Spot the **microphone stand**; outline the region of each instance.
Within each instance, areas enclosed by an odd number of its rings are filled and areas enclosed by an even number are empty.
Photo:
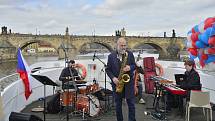
[[[107,85],[106,82],[107,84],[106,77],[106,70],[107,66],[99,57],[94,54],[93,59],[94,61],[94,58],[98,59],[104,66],[105,70],[104,68],[105,75],[105,96],[104,94],[105,98],[105,112],[107,107],[107,101],[106,103],[107,99],[107,95],[106,94],[107,90],[106,92],[107,87],[106,86]]]
[[[67,64],[68,60],[67,53],[68,49],[66,52],[66,49],[63,43],[62,45],[61,45],[64,52],[65,66],[65,67],[69,67],[69,64]],[[68,103],[66,105],[66,121],[69,121],[69,113],[68,115],[69,111]],[[66,91],[66,100],[68,101],[69,96],[69,92],[68,94],[69,90],[70,89],[65,89],[65,90],[63,89],[65,91]],[[64,86],[66,85],[64,84],[65,82],[62,82],[62,89],[63,87]],[[68,81],[68,80],[67,79],[67,81]]]
[[[65,58],[65,67],[67,67],[66,63],[68,62],[68,56],[67,56],[67,52],[68,50],[66,52],[66,48],[65,48],[64,44],[60,46],[62,46],[62,48],[64,52],[64,58]],[[67,49],[69,49],[67,48]]]

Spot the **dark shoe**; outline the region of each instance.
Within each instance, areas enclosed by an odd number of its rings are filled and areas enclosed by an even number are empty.
[[[151,116],[155,119],[160,120],[165,120],[166,119],[165,115],[161,113],[154,112],[152,114],[151,112]]]

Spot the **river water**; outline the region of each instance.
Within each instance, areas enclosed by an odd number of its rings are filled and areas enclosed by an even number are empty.
[[[16,70],[17,62],[15,61],[11,62],[5,62],[0,64],[0,78],[1,78],[8,75],[15,73],[16,73]],[[54,56],[42,57],[30,56],[26,56],[24,57],[29,66],[34,63],[44,61],[42,62],[47,61],[58,60],[58,56]]]
[[[3,76],[4,77],[11,74],[16,73],[16,69],[17,63],[16,61],[12,62],[8,62],[0,63],[0,80]],[[24,58],[27,62],[29,66],[37,62],[41,62],[50,61],[58,60],[58,56],[50,56],[46,57],[30,56],[24,56]],[[158,54],[152,54],[146,53],[142,53],[141,56],[142,57],[152,56],[153,57],[158,58]],[[102,59],[104,55],[105,57],[105,54],[107,55],[110,53],[104,53],[102,54],[97,53],[96,56],[100,58],[102,57]],[[94,53],[89,53],[85,55],[84,54],[84,58],[86,56],[92,57]],[[77,56],[78,59],[83,59],[82,56]],[[138,53],[134,53],[135,55],[136,58]]]

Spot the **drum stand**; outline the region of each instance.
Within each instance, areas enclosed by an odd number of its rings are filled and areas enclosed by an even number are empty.
[[[77,89],[78,89],[76,92],[76,98],[74,102],[74,107],[75,111],[74,112],[76,115],[77,111],[80,115],[81,113],[82,119],[82,121],[91,121],[91,120],[87,118],[90,118],[86,115],[84,114],[89,112],[85,112],[87,109],[90,113],[90,104],[91,106],[90,102],[91,98],[90,97],[86,95],[86,96],[88,99],[89,104],[88,105],[88,109],[84,108],[83,107],[82,111],[78,111],[77,107],[77,99],[78,99],[77,95],[79,88],[78,87],[79,87],[77,84]],[[90,115],[90,114],[89,113],[89,115]]]
[[[85,117],[85,110],[88,110],[84,108],[82,111],[82,121],[92,121],[88,119]],[[90,101],[92,99],[88,96],[87,96],[89,104],[88,109],[89,113],[90,111],[90,104],[91,106]]]
[[[77,116],[81,116],[82,114],[82,120],[85,121],[90,121],[90,120],[86,118],[85,114],[85,110],[87,110],[87,109],[84,108],[81,113],[81,111],[78,111],[77,107],[78,93],[79,90],[78,85],[74,84],[72,85],[76,85],[74,86],[78,88],[76,89],[75,90],[75,96],[73,102],[72,100],[72,105],[73,109],[72,107],[72,113],[70,114]],[[69,120],[69,114],[68,109],[69,105],[65,106],[67,107],[67,114],[66,115],[67,121]],[[89,109],[88,110],[90,110],[90,97],[87,96],[89,101]],[[67,92],[67,97],[65,98],[68,98],[69,97]],[[62,120],[65,118],[61,119]]]

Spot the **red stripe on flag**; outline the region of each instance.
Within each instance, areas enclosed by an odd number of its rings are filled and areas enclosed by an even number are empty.
[[[24,86],[25,90],[25,94],[26,100],[28,99],[32,92],[32,89],[31,91],[30,86],[27,72],[23,71],[19,71],[18,74],[19,72],[20,77],[23,81]]]

